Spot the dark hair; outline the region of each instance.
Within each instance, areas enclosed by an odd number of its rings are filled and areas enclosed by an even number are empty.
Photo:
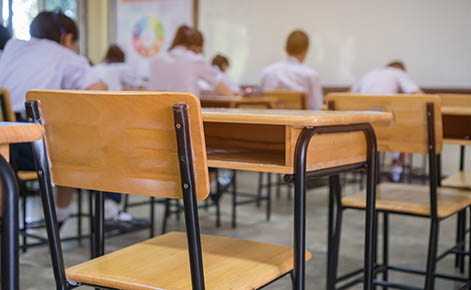
[[[119,46],[115,45],[111,45],[108,50],[105,57],[104,61],[107,63],[121,63],[125,62],[125,55],[124,53]]]
[[[286,52],[290,55],[296,55],[301,53],[307,50],[309,46],[309,38],[305,32],[300,30],[296,30],[292,32],[289,34],[286,45]]]
[[[51,12],[46,11],[42,11],[34,18],[30,26],[30,33],[32,37],[43,39],[48,39],[60,43],[62,36],[68,34],[72,34],[72,40],[77,41],[79,36],[77,27],[74,21],[59,11]]]
[[[218,66],[221,71],[223,66],[224,65],[229,66],[229,60],[224,56],[219,54],[215,56],[212,61],[212,64]]]
[[[191,46],[195,46],[202,47],[204,41],[202,33],[195,28],[187,26],[188,25],[183,25],[178,28],[178,29],[175,35],[174,41],[173,42],[169,49],[169,50],[174,48],[175,47],[180,45],[190,49]]]
[[[406,70],[404,63],[401,61],[394,61],[390,62],[387,66],[388,67],[392,67],[403,70],[403,71],[407,71]]]
[[[0,25],[0,49],[3,50],[7,42],[11,37],[10,31],[6,28],[4,26]]]

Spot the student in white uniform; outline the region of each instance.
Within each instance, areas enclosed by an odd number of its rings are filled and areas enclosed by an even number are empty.
[[[313,68],[303,64],[307,54],[309,46],[309,39],[306,33],[300,30],[295,30],[288,37],[286,45],[286,51],[288,55],[286,59],[270,65],[262,71],[261,82],[261,87],[262,91],[279,90],[287,90],[305,92],[308,97],[308,109],[320,110],[324,101],[319,75]]]
[[[401,61],[393,61],[383,68],[376,69],[368,73],[357,83],[352,88],[352,92],[364,94],[380,94],[384,95],[397,94],[401,93],[406,94],[423,93],[418,84],[407,74],[405,66]],[[409,154],[395,152],[393,155],[393,165],[391,177],[392,181],[399,182],[403,171],[403,166],[409,158]]]
[[[137,68],[129,64],[125,63],[125,54],[118,45],[110,45],[103,62],[93,67],[93,70],[103,82],[107,85],[109,90],[114,91],[120,91],[127,88],[139,88],[142,84]]]
[[[9,30],[2,25],[0,25],[0,58],[2,54],[2,53],[7,42],[11,37]]]
[[[31,40],[27,41],[12,39],[7,43],[0,61],[0,87],[5,88],[10,92],[13,109],[17,114],[20,121],[25,115],[25,96],[28,91],[34,89],[107,89],[106,85],[100,81],[96,75],[92,73],[91,66],[86,58],[75,53],[76,43],[78,39],[78,31],[74,21],[59,12],[41,12],[33,20],[30,27]],[[70,204],[74,190],[61,187],[57,187],[57,212],[58,220],[61,224],[71,213]],[[18,144],[14,146],[15,159],[18,169],[29,170],[35,170],[30,144]]]
[[[149,83],[149,89],[153,90],[173,92],[187,92],[199,95],[198,80],[203,80],[209,83],[218,95],[229,96],[233,94],[231,89],[224,83],[222,75],[200,54],[203,46],[203,36],[197,29],[184,25],[178,29],[173,43],[168,52],[163,52],[158,55],[151,61],[150,68],[151,73]]]
[[[369,72],[357,83],[352,88],[352,92],[366,94],[395,94],[402,93],[406,94],[423,93],[419,86],[408,74],[403,63],[399,61],[395,61],[388,64],[386,67],[373,70]]]
[[[227,69],[228,69],[230,64],[228,58],[220,54],[218,54],[213,58],[212,62],[213,68],[219,72],[222,76],[222,80],[232,91],[234,95],[237,95],[241,93],[240,90],[240,86],[232,82],[231,78],[226,74]],[[198,84],[200,89],[200,90],[211,91],[214,89],[205,81],[201,79]]]

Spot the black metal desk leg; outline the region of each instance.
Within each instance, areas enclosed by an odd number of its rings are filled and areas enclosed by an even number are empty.
[[[367,155],[368,159],[367,178],[367,184],[365,226],[366,226],[365,237],[365,247],[364,272],[364,290],[373,290],[374,272],[375,246],[376,246],[375,239],[376,209],[375,211],[376,195],[376,179],[377,157],[377,147],[375,134],[371,126],[368,126],[369,128],[365,130],[365,134],[367,141]]]
[[[294,279],[294,289],[299,290],[304,290],[305,286],[305,261],[306,237],[305,233],[306,229],[306,219],[305,215],[306,209],[306,169],[307,149],[314,130],[313,128],[304,128],[297,140],[294,161],[295,159],[294,170],[295,196],[294,201],[294,269],[293,273]]]
[[[19,289],[19,235],[19,224],[18,201],[18,187],[12,170],[7,161],[0,155],[0,172],[2,183],[2,196],[3,200],[2,204],[3,208],[3,220],[1,238],[1,289],[6,290],[15,290]]]

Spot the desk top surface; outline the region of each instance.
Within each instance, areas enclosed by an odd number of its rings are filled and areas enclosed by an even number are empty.
[[[467,116],[471,116],[471,107],[461,106],[442,106],[442,114],[449,115],[456,115]]]
[[[319,126],[340,125],[361,123],[374,122],[384,122],[391,121],[394,116],[390,113],[368,111],[325,111],[303,110],[266,110],[243,109],[202,108],[203,121],[208,122],[260,124],[285,125],[306,127],[307,126]]]
[[[43,130],[42,126],[38,124],[34,124],[13,122],[0,122],[0,144],[18,143],[35,141],[41,138],[43,134]]]

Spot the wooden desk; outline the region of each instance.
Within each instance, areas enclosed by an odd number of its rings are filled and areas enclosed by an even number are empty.
[[[233,109],[211,109],[207,108],[202,110],[209,167],[271,172],[288,174],[286,177],[295,183],[294,224],[294,289],[304,289],[305,262],[305,214],[306,176],[329,176],[360,168],[368,167],[366,224],[365,231],[365,254],[364,289],[373,290],[374,237],[375,211],[375,196],[376,138],[369,122],[390,122],[393,118],[392,113],[370,112],[344,112],[296,110],[255,110]],[[334,263],[328,255],[328,264]]]
[[[257,97],[226,96],[204,96],[200,97],[201,105],[202,107],[211,108],[247,108],[270,109],[275,107],[276,102],[276,98],[270,97],[262,97],[264,96]]]
[[[465,106],[461,107],[455,106],[446,106],[442,108],[443,125],[444,143],[446,144],[471,145],[471,107],[467,107]]]
[[[0,122],[0,149],[1,153],[0,160],[0,174],[3,185],[2,190],[2,207],[3,211],[2,222],[2,242],[1,285],[1,289],[6,290],[15,290],[19,289],[19,272],[18,265],[19,246],[18,235],[19,231],[18,214],[18,190],[13,171],[8,163],[9,149],[9,144],[16,143],[29,142],[40,139],[43,131],[41,125],[22,123],[16,123]]]

